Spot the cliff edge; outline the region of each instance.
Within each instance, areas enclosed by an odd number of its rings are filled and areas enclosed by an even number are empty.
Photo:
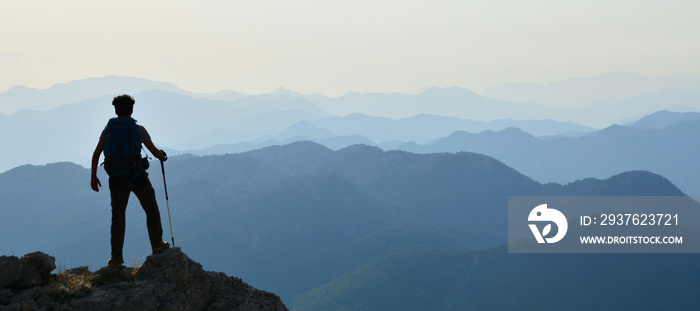
[[[179,247],[164,250],[159,254],[149,256],[140,268],[120,267],[104,267],[95,272],[90,272],[87,267],[74,268],[58,274],[50,274],[55,268],[55,258],[39,251],[19,258],[12,256],[0,256],[0,310],[288,310],[278,296],[252,287],[236,277],[230,277],[222,273],[204,271],[201,265],[187,257]]]

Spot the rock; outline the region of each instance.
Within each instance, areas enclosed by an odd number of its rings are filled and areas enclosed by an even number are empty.
[[[88,266],[79,266],[81,267],[72,268],[65,271],[66,274],[78,276],[90,273],[89,268]]]
[[[135,268],[120,267],[106,266],[95,272],[92,278],[92,283],[96,285],[108,284],[113,283],[134,281]]]
[[[11,289],[5,288],[7,289],[1,289],[0,292],[0,304],[6,304],[8,303],[10,298],[13,296],[13,293]]]
[[[0,301],[0,310],[86,310],[282,310],[287,310],[279,297],[274,294],[253,288],[238,278],[228,276],[223,273],[205,271],[200,264],[192,260],[183,253],[180,248],[175,247],[165,250],[157,255],[148,256],[141,268],[113,267],[108,266],[91,273],[85,266],[71,269],[53,278],[51,284],[24,290],[16,293],[5,293]],[[45,272],[50,266],[38,269],[32,264],[37,273]]]
[[[22,280],[22,288],[28,288],[41,285],[46,284],[51,280],[51,272],[56,268],[55,263],[55,258],[44,253],[40,252],[36,252],[28,254],[19,259],[22,264],[23,275]]]
[[[18,257],[12,256],[0,256],[0,289],[4,288],[9,287],[18,282],[22,279],[22,264]]]
[[[24,289],[43,285],[48,283],[51,279],[51,271],[55,269],[55,258],[44,253],[39,252],[36,252],[25,255],[21,259],[14,256],[0,256],[0,288]]]
[[[23,289],[30,288],[47,284],[51,279],[51,273],[56,267],[56,258],[53,257],[41,252],[34,252],[23,256],[19,260],[22,265],[22,278],[19,283],[19,287]]]
[[[20,282],[19,288],[26,289],[43,285],[43,280],[40,274],[35,269],[23,267],[22,270],[22,278]]]
[[[163,251],[158,255],[153,254],[148,257],[136,275],[137,279],[142,280],[150,279],[165,282],[172,282],[200,277],[204,272],[202,265],[190,259],[181,251],[179,247],[175,247]]]

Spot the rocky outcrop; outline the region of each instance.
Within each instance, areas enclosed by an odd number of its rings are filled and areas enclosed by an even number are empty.
[[[56,268],[55,263],[55,258],[46,254],[39,252],[36,252],[25,255],[21,259],[14,256],[0,256],[0,290],[3,293],[8,293],[8,290],[18,290],[41,286],[48,283],[51,279],[51,272]]]
[[[149,256],[140,268],[118,267],[107,266],[93,273],[86,267],[74,268],[59,274],[50,274],[55,268],[55,258],[39,252],[26,255],[21,258],[4,256],[0,256],[0,310],[287,310],[279,297],[274,294],[253,288],[238,278],[228,276],[222,273],[204,271],[201,265],[187,257],[178,247],[165,250],[159,254]]]

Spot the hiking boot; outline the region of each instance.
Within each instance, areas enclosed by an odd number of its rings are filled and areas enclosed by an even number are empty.
[[[109,266],[118,267],[122,265],[123,265],[124,261],[122,256],[116,256],[109,259],[108,264]]]
[[[169,242],[165,241],[166,242],[161,242],[160,244],[154,245],[152,246],[153,254],[157,254],[161,252],[165,249],[169,248],[170,246]]]

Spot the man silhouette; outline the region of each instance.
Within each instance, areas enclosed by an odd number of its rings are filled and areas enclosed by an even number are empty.
[[[135,101],[130,95],[121,95],[114,98],[112,104],[115,108],[116,118],[111,119],[103,131],[93,153],[91,165],[91,188],[98,193],[101,184],[97,176],[97,169],[100,155],[105,152],[105,169],[109,175],[109,184],[112,212],[111,237],[111,257],[108,262],[109,265],[118,266],[123,264],[122,248],[124,243],[125,227],[125,212],[131,191],[135,194],[146,214],[148,233],[153,253],[158,253],[170,246],[168,242],[162,241],[163,230],[154,190],[146,172],[147,164],[141,160],[141,144],[145,145],[152,154],[161,161],[168,160],[165,152],[155,147],[146,129],[131,118]],[[126,148],[121,145],[131,146]]]

